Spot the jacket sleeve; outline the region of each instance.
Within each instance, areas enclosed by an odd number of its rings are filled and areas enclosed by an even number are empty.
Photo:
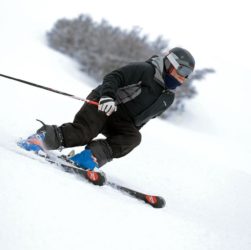
[[[117,90],[122,87],[132,84],[138,83],[138,82],[143,80],[148,73],[153,74],[154,69],[150,64],[143,62],[141,63],[132,63],[115,70],[108,74],[104,77],[101,89],[101,96],[107,96],[111,97],[115,99]]]

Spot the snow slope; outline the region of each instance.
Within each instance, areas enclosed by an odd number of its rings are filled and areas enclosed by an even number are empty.
[[[174,117],[170,123],[155,119],[142,129],[143,138],[142,145],[126,157],[112,162],[103,168],[109,179],[144,192],[158,194],[166,198],[167,206],[163,209],[157,210],[120,193],[108,187],[95,187],[46,163],[26,157],[27,153],[16,147],[15,143],[19,137],[24,137],[34,132],[39,126],[35,119],[40,119],[48,123],[55,124],[71,121],[81,106],[81,102],[59,95],[2,78],[0,78],[0,112],[1,116],[0,131],[0,248],[5,250],[58,249],[117,249],[144,250],[148,249],[197,250],[211,249],[218,250],[249,250],[251,246],[251,199],[249,193],[251,187],[250,152],[250,106],[247,68],[226,59],[225,54],[220,54],[215,45],[215,53],[206,52],[209,63],[217,56],[215,65],[217,73],[198,85],[200,95],[188,103],[187,113],[181,117]],[[102,8],[95,8],[97,2],[71,1],[73,4],[62,3],[61,8],[56,8],[60,1],[17,1],[11,0],[3,4],[1,18],[0,72],[85,97],[91,89],[85,83],[93,80],[78,71],[78,65],[68,58],[48,48],[45,43],[44,34],[52,25],[55,20],[62,16],[76,16],[85,8],[99,17]],[[205,50],[193,44],[194,51],[198,58],[198,67],[209,66],[205,57]],[[193,43],[190,36],[186,40],[171,30],[173,38],[180,38],[184,45]],[[113,12],[109,12],[112,1],[106,1],[106,17],[113,17]],[[114,14],[120,24],[126,21],[124,14],[120,18]]]

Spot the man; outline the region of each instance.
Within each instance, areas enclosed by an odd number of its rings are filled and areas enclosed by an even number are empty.
[[[85,103],[75,117],[73,123],[66,123],[60,126],[44,124],[36,133],[25,140],[20,140],[19,145],[27,150],[37,151],[45,149],[50,150],[86,145],[85,149],[81,152],[70,158],[72,162],[80,167],[93,170],[96,167],[100,167],[114,158],[119,158],[124,156],[140,144],[141,140],[140,128],[153,118],[161,114],[173,103],[175,94],[172,90],[185,83],[187,79],[193,72],[195,65],[195,61],[192,55],[186,50],[182,48],[177,47],[170,50],[166,56],[154,56],[145,62],[132,63],[113,71],[105,76],[102,84],[93,90],[86,99],[98,102],[98,107]],[[93,139],[102,133],[107,139]]]

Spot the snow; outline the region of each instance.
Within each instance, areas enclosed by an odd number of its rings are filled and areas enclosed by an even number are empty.
[[[109,180],[147,193],[160,195],[166,198],[167,204],[164,209],[155,209],[107,187],[95,187],[40,160],[28,158],[29,153],[21,150],[15,144],[19,137],[25,137],[34,132],[40,125],[34,119],[40,119],[50,124],[60,124],[71,121],[81,106],[81,102],[73,99],[6,79],[0,77],[0,112],[1,116],[0,131],[0,248],[5,250],[58,249],[98,249],[145,250],[149,249],[196,250],[251,250],[251,199],[249,192],[251,187],[250,128],[250,70],[249,65],[250,51],[244,48],[251,43],[248,34],[248,9],[245,1],[231,1],[227,5],[212,0],[201,4],[194,1],[182,1],[169,3],[169,9],[177,9],[181,2],[185,7],[178,12],[160,8],[155,14],[146,8],[139,19],[138,11],[143,3],[127,1],[122,12],[111,0],[101,2],[72,0],[70,4],[66,1],[25,1],[10,0],[1,4],[0,25],[1,29],[0,64],[0,73],[31,81],[85,98],[91,89],[87,83],[93,80],[79,71],[79,66],[69,58],[48,48],[44,36],[58,18],[65,17],[75,17],[81,13],[88,13],[98,20],[104,17],[112,23],[124,27],[139,25],[154,36],[166,30],[163,35],[170,38],[172,46],[181,45],[190,49],[195,55],[198,68],[211,67],[216,68],[216,74],[209,76],[205,81],[197,83],[199,94],[197,98],[187,102],[187,112],[182,116],[174,116],[170,122],[155,119],[142,129],[143,139],[141,145],[130,154],[103,167]],[[199,27],[185,30],[187,9],[189,9],[190,24]],[[162,17],[168,12],[166,23],[176,22],[167,29]],[[165,1],[156,0],[155,4],[159,7],[164,6]],[[155,22],[148,18],[153,14]]]

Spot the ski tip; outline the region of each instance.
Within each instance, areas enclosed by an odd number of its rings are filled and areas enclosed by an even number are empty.
[[[165,207],[166,203],[164,198],[159,196],[146,195],[145,198],[145,202],[152,206],[152,207],[157,208],[161,208]]]

